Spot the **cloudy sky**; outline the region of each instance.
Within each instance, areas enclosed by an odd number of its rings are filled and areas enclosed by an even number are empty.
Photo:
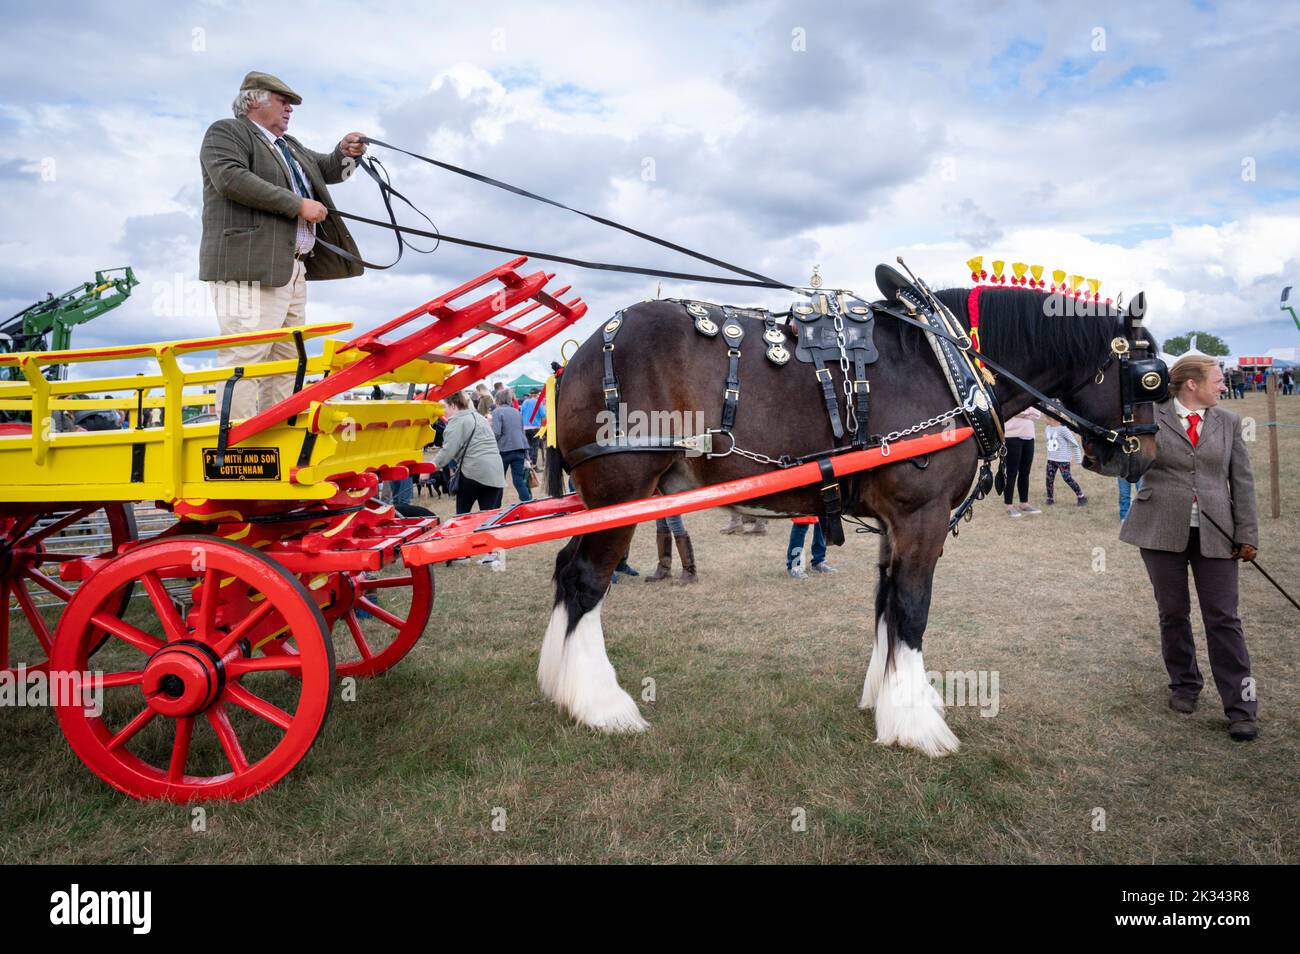
[[[873,268],[899,254],[935,285],[963,284],[969,256],[1021,260],[1099,278],[1105,293],[1146,291],[1158,337],[1200,328],[1223,335],[1236,354],[1299,343],[1300,333],[1277,306],[1282,285],[1300,282],[1300,125],[1296,117],[1300,6],[1270,3],[1013,3],[847,2],[321,3],[278,8],[232,1],[192,3],[6,3],[0,93],[0,175],[3,258],[0,303],[6,314],[90,278],[94,269],[130,263],[144,283],[126,305],[76,332],[77,346],[216,333],[196,271],[201,191],[197,151],[207,125],[224,116],[246,70],[278,74],[304,97],[289,131],[322,151],[352,129],[513,182],[797,284],[819,264],[828,284],[871,291]],[[698,271],[706,267],[569,215],[381,151],[396,184],[450,234],[604,260]],[[344,319],[370,327],[496,264],[502,256],[444,246],[432,256],[409,256],[391,271],[309,286],[309,321]],[[552,266],[592,304],[577,338],[619,307],[657,294],[655,280]],[[787,295],[664,283],[662,295],[783,306]],[[374,216],[380,209],[373,184],[359,177],[332,189],[340,208]],[[391,235],[358,225],[353,232],[371,261],[391,260]],[[537,375],[558,350],[556,343],[512,368]]]

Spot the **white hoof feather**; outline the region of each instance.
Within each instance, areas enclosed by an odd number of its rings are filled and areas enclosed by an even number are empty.
[[[557,604],[550,619],[539,660],[538,681],[543,694],[580,723],[607,733],[641,732],[649,728],[633,698],[618,685],[616,673],[606,655],[600,616],[602,603],[581,618],[571,634],[567,634],[567,610],[563,604]]]
[[[886,673],[875,701],[876,743],[893,744],[915,749],[931,757],[939,757],[957,752],[960,746],[959,740],[947,725],[942,713],[942,699],[927,679],[921,653],[899,643],[895,648],[893,671]]]
[[[884,675],[888,646],[888,638],[886,621],[883,616],[878,619],[876,637],[865,679],[862,695],[858,706],[861,711],[875,706]]]

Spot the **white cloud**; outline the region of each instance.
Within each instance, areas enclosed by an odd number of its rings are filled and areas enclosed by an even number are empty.
[[[814,263],[831,282],[870,290],[873,266],[900,253],[936,283],[963,283],[970,254],[1035,261],[1102,278],[1105,291],[1147,289],[1156,334],[1173,334],[1191,323],[1222,334],[1240,351],[1290,343],[1295,331],[1276,312],[1279,286],[1300,278],[1300,133],[1294,121],[1296,9],[1259,2],[1208,8],[1107,2],[1078,11],[1010,1],[979,17],[957,2],[876,7],[792,1],[759,3],[390,5],[381,18],[359,3],[324,3],[289,45],[278,31],[252,29],[265,10],[248,2],[8,11],[0,126],[2,305],[12,310],[127,258],[148,285],[195,279],[197,235],[197,148],[207,123],[227,115],[234,89],[248,68],[275,71],[306,97],[290,128],[308,144],[323,149],[351,128],[500,177],[782,278],[804,282]],[[449,233],[579,256],[695,271],[708,268],[548,208],[387,155],[396,183]],[[310,317],[373,325],[492,265],[500,257],[445,246],[431,258],[412,256],[394,270],[311,287]],[[579,338],[616,308],[655,293],[656,280],[560,269],[593,306]],[[160,336],[150,297],[139,292],[132,303],[77,332],[86,345]],[[779,304],[787,296],[665,283],[664,294]],[[370,184],[358,179],[334,189],[339,206],[371,216],[381,210]],[[364,252],[382,262],[392,249],[387,235],[357,228]],[[556,344],[519,364],[535,376],[558,351]],[[191,314],[174,330],[202,334],[206,318]],[[1241,180],[1242,157],[1256,160],[1256,181]],[[38,178],[44,157],[57,163],[55,182]],[[1107,50],[1091,49],[1096,26],[1106,27]],[[806,31],[807,52],[791,49],[794,28]],[[645,159],[654,159],[655,179],[642,179]],[[123,17],[148,27],[122,31]]]

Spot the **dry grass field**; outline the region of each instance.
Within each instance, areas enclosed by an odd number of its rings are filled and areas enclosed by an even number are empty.
[[[1242,568],[1241,609],[1261,698],[1261,736],[1253,745],[1231,742],[1212,682],[1191,717],[1168,710],[1152,593],[1137,550],[1119,542],[1115,481],[1079,472],[1092,503],[1080,509],[1058,484],[1058,504],[1042,515],[1010,520],[998,502],[984,501],[941,560],[924,656],[930,670],[997,672],[999,708],[988,718],[975,705],[948,709],[962,752],[941,760],[873,744],[872,716],[856,710],[870,644],[875,540],[858,536],[829,557],[840,573],[796,582],[784,575],[785,522],[772,522],[768,536],[720,537],[724,512],[688,516],[703,580],[692,588],[627,580],[614,587],[603,608],[606,635],[622,684],[636,695],[653,678],[656,701],[642,706],[654,728],[643,736],[606,738],[571,724],[541,699],[535,683],[536,658],[551,602],[550,571],[558,544],[511,551],[504,574],[471,565],[438,570],[435,621],[413,653],[389,675],[359,684],[356,702],[337,700],[324,734],[302,764],[275,788],[245,803],[207,805],[207,831],[193,832],[189,807],[132,802],[93,777],[69,751],[49,710],[0,710],[0,862],[544,862],[1293,863],[1300,859],[1300,615],[1252,569]],[[1266,430],[1252,446],[1262,518],[1261,561],[1295,593],[1300,593],[1300,397],[1280,398],[1284,517],[1268,519]],[[643,528],[633,543],[632,564],[645,573],[654,563],[654,535]],[[1042,506],[1044,467],[1040,425],[1031,500]],[[1264,421],[1263,395],[1225,406]],[[1210,677],[1197,619],[1201,669]]]

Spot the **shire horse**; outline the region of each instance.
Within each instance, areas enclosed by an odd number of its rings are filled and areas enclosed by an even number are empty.
[[[874,643],[859,708],[875,710],[876,740],[939,756],[955,752],[960,744],[944,719],[942,697],[928,682],[922,653],[934,575],[949,529],[950,514],[969,493],[979,460],[973,439],[933,454],[924,470],[905,460],[864,471],[852,499],[842,501],[845,515],[874,518],[883,529],[879,546]],[[1116,337],[1156,347],[1138,321],[1144,302],[1140,294],[1125,311],[1106,305],[1065,317],[1077,303],[1040,290],[983,286],[978,297],[980,351],[1087,421],[1112,430],[1121,428],[1121,383],[1110,359]],[[615,568],[629,548],[635,525],[574,537],[556,557],[555,602],[540,654],[538,676],[542,693],[580,723],[605,732],[638,732],[649,728],[632,697],[620,685],[606,652],[600,611]],[[621,398],[631,412],[702,411],[708,428],[719,427],[728,359],[726,347],[697,333],[683,302],[654,299],[624,309],[614,359]],[[738,365],[741,390],[732,431],[736,445],[775,457],[813,454],[836,445],[813,368],[793,362],[780,367],[765,359],[760,321],[742,316],[749,335]],[[866,368],[870,386],[870,434],[889,434],[954,408],[956,402],[924,333],[889,314],[877,313],[873,336],[880,357]],[[570,475],[585,504],[593,508],[770,472],[772,468],[735,454],[712,458],[667,450],[604,454],[574,464]],[[563,371],[557,397],[557,454],[549,455],[548,490],[558,494],[562,475],[553,462],[598,439],[605,404],[602,338],[598,332],[582,344]],[[1155,459],[1155,438],[1148,433],[1119,444],[1099,439],[1083,432],[1084,468],[1136,481]],[[754,499],[730,508],[740,514],[767,517],[824,515],[819,487],[813,486]],[[1037,400],[1001,376],[994,389],[1005,421]],[[971,289],[956,287],[935,293],[966,330]],[[1139,425],[1154,421],[1149,401],[1135,408]],[[877,275],[887,300],[894,293]]]

